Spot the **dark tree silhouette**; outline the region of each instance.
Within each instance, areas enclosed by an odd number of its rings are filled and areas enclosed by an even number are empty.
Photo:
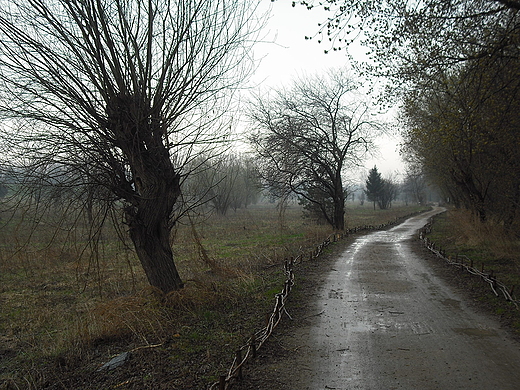
[[[229,91],[236,88],[251,69],[242,60],[249,57],[248,48],[255,40],[259,26],[254,5],[246,1],[206,0],[169,1],[155,0],[54,0],[14,0],[0,4],[0,112],[7,120],[1,133],[4,156],[12,167],[40,186],[58,182],[64,188],[83,186],[96,189],[77,193],[77,200],[88,203],[86,193],[101,195],[103,202],[121,210],[135,249],[151,285],[166,293],[181,288],[183,284],[175,266],[170,241],[170,232],[177,218],[182,183],[187,173],[185,167],[194,154],[223,139],[229,126],[223,115]]]
[[[369,171],[369,174],[365,184],[366,186],[365,192],[368,200],[373,202],[374,211],[376,207],[376,202],[379,202],[382,196],[384,188],[384,183],[381,175],[378,171],[376,166]]]
[[[264,178],[267,184],[279,192],[292,191],[321,211],[323,218],[336,229],[341,230],[345,228],[344,211],[345,191],[342,176],[347,168],[356,167],[371,148],[370,139],[379,128],[377,123],[371,119],[368,105],[356,94],[357,86],[351,77],[343,71],[329,72],[328,77],[317,77],[296,81],[290,90],[280,90],[275,92],[272,98],[258,98],[252,107],[252,118],[259,130],[250,138],[260,158]]]
[[[366,188],[365,192],[369,201],[373,201],[375,211],[376,202],[380,209],[387,209],[391,206],[391,202],[396,198],[398,187],[392,180],[383,178],[378,171],[376,166],[369,171],[369,174],[365,184]]]

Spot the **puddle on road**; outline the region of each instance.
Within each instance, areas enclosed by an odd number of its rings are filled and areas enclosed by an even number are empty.
[[[453,331],[458,334],[462,334],[471,336],[482,337],[490,337],[497,336],[497,335],[496,331],[488,329],[472,328],[453,328]]]
[[[452,299],[445,299],[440,301],[442,304],[448,307],[456,309],[460,309],[461,308],[460,304],[462,303],[458,300]]]

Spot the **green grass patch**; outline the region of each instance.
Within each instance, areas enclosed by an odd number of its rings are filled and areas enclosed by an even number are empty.
[[[178,378],[190,377],[194,381],[191,388],[204,388],[203,381],[225,372],[235,350],[255,331],[264,326],[266,314],[271,312],[275,295],[282,290],[284,277],[281,266],[285,258],[304,253],[323,241],[333,230],[325,225],[318,226],[303,218],[301,207],[292,204],[282,214],[272,205],[260,205],[223,216],[215,215],[177,226],[172,237],[175,260],[186,287],[165,297],[157,295],[147,284],[145,276],[134,253],[126,243],[121,243],[112,228],[104,232],[97,253],[86,246],[80,227],[73,233],[65,228],[53,234],[47,223],[30,232],[32,225],[25,225],[23,220],[12,220],[0,230],[0,247],[5,248],[0,255],[0,361],[0,389],[5,382],[16,388],[28,385],[41,389],[44,379],[56,375],[56,364],[63,372],[63,378],[83,374],[93,359],[98,361],[123,351],[159,344],[161,348],[149,349],[160,356],[171,358],[171,372],[178,372]],[[371,205],[360,206],[352,204],[347,208],[348,227],[381,224],[418,211],[420,207],[396,206],[389,210],[373,210]],[[144,379],[148,383],[159,379],[150,371]],[[113,388],[114,384],[91,388]],[[202,361],[203,369],[192,367]]]

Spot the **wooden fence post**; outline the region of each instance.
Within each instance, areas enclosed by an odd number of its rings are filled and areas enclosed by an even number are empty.
[[[256,336],[253,334],[251,338],[251,343],[250,345],[252,353],[252,357],[253,359],[256,358]]]
[[[243,379],[242,366],[242,356],[240,348],[236,353],[236,358],[238,365],[238,373],[237,371],[238,376],[237,376],[239,380],[241,380]]]

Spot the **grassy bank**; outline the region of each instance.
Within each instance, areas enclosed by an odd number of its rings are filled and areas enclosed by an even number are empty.
[[[115,232],[105,232],[96,248],[87,247],[74,237],[71,229],[51,233],[53,225],[48,221],[30,233],[21,221],[8,221],[0,232],[0,389],[98,389],[103,388],[134,389],[200,389],[226,371],[234,350],[257,329],[261,328],[273,303],[273,297],[282,287],[283,278],[281,264],[286,256],[295,256],[322,241],[332,231],[326,226],[318,226],[302,218],[300,207],[291,206],[281,212],[271,205],[253,207],[223,216],[201,216],[178,226],[173,235],[173,246],[177,264],[186,286],[183,290],[164,296],[149,288],[144,275],[132,251],[117,239]],[[371,205],[352,205],[347,212],[348,226],[377,225],[417,211],[418,207],[396,206],[389,210],[373,210]],[[97,372],[98,367],[114,355],[132,350],[132,359],[120,370]]]
[[[454,209],[435,217],[431,232],[428,236],[436,245],[446,251],[446,255],[453,258],[458,255],[465,256],[473,261],[474,267],[479,270],[483,270],[488,274],[492,273],[496,278],[510,289],[514,289],[517,300],[520,295],[520,240],[518,236],[498,225],[491,222],[481,223],[477,218],[466,211]],[[505,301],[503,297],[497,298],[492,292],[487,283],[472,275],[458,272],[454,269],[460,276],[460,285],[472,294],[474,300],[484,305],[493,313],[500,316],[507,325],[511,326],[512,330],[520,336],[520,312],[510,303]]]

